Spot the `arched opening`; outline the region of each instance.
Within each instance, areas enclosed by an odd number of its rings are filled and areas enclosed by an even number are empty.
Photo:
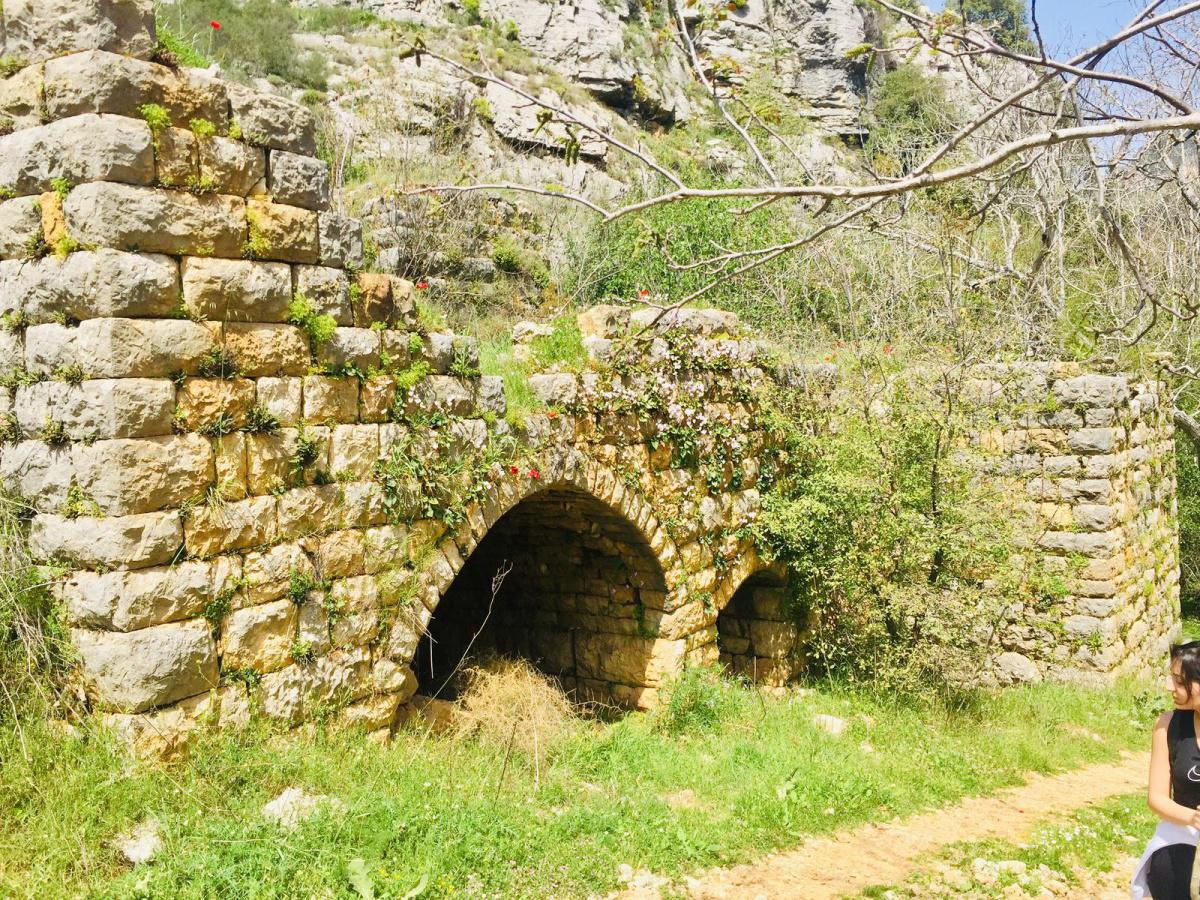
[[[445,700],[456,696],[455,671],[490,652],[526,658],[546,674],[554,676],[571,698],[632,706],[645,686],[654,640],[644,634],[645,606],[661,607],[667,595],[662,571],[641,533],[621,514],[580,490],[555,486],[528,497],[499,519],[479,544],[440,601],[413,660],[421,694]]]
[[[729,671],[768,686],[782,686],[798,674],[803,662],[801,654],[801,630],[788,607],[786,589],[782,579],[770,570],[761,570],[747,577],[717,617],[717,638],[720,662]]]

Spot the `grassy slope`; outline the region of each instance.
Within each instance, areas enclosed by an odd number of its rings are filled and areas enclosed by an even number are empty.
[[[615,887],[620,863],[671,874],[735,860],[795,842],[805,834],[896,816],[1017,781],[1026,770],[1046,771],[1114,757],[1119,749],[1143,744],[1152,704],[1134,685],[1098,691],[1054,685],[1013,689],[954,714],[926,705],[882,705],[865,696],[826,691],[778,702],[730,686],[692,689],[676,730],[669,719],[634,716],[615,724],[587,726],[534,770],[527,758],[495,746],[403,735],[384,751],[353,735],[284,742],[257,735],[214,737],[202,743],[189,762],[171,767],[131,764],[100,734],[83,741],[54,737],[29,725],[24,733],[27,762],[11,724],[0,732],[0,895],[33,896],[311,897],[352,895],[345,866],[355,858],[365,859],[379,897],[402,897],[425,877],[424,897],[501,895],[507,897],[578,896]],[[260,807],[289,785],[338,797],[347,805],[344,814],[320,815],[286,835],[261,820]],[[122,869],[109,845],[113,837],[149,814],[161,821],[167,846],[156,862],[130,873]],[[830,712],[852,721],[847,734],[835,739],[810,724],[815,712]],[[1098,733],[1105,741],[1080,740],[1076,725]]]

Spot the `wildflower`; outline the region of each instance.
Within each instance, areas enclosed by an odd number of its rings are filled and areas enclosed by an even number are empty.
[[[888,354],[892,353],[892,345],[889,343],[884,345],[883,350],[884,354]]]
[[[547,412],[547,417],[551,419],[556,418],[558,414],[556,410],[551,410]]]
[[[220,30],[222,26],[216,19],[210,21],[209,26],[214,30]]]
[[[649,290],[644,288],[638,290],[638,296],[643,298],[649,296]]]
[[[540,472],[535,468],[529,470],[529,477],[534,480],[540,480]]]
[[[519,471],[518,466],[512,465],[509,470],[511,475],[517,475]]]
[[[425,290],[429,288],[429,283],[423,280],[418,282],[414,285],[416,290]]]

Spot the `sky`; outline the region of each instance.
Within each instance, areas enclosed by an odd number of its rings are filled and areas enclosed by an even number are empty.
[[[1083,49],[1114,33],[1130,20],[1146,4],[1127,0],[1037,0],[1038,19],[1049,50],[1078,50]],[[926,0],[926,5],[934,9],[942,9],[945,0]]]

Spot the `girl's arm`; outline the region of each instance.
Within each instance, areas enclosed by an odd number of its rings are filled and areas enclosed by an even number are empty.
[[[1186,807],[1171,800],[1171,779],[1167,728],[1173,712],[1167,712],[1160,716],[1156,722],[1152,737],[1148,800],[1148,807],[1163,820],[1177,824],[1200,828],[1200,811]]]

